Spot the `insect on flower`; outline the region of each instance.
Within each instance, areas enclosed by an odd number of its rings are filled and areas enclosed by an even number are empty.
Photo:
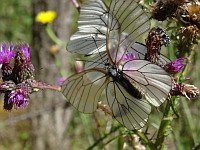
[[[85,70],[77,74],[71,76],[66,80],[62,86],[62,92],[70,103],[81,112],[86,113],[92,113],[97,109],[97,105],[100,100],[100,96],[105,89],[106,100],[113,113],[113,117],[124,126],[130,130],[142,128],[146,123],[151,110],[150,104],[156,106],[160,106],[166,99],[171,88],[171,78],[166,71],[159,66],[145,60],[140,60],[144,58],[144,52],[146,47],[140,44],[135,42],[137,38],[149,29],[150,25],[149,19],[139,4],[131,0],[113,0],[108,8],[102,0],[90,0],[83,4],[80,13],[78,31],[71,37],[67,47],[68,51],[86,55],[96,54],[95,56],[88,60],[85,65]],[[137,60],[124,59],[127,53],[131,53]],[[139,51],[141,47],[143,50]]]

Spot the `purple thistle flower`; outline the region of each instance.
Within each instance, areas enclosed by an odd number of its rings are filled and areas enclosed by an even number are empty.
[[[12,43],[9,43],[8,45],[8,49],[5,42],[2,43],[0,43],[0,50],[1,48],[0,53],[0,67],[1,69],[2,65],[7,64],[9,64],[11,59],[13,59],[14,58],[16,53],[13,51],[14,45],[13,47]]]
[[[26,107],[28,103],[30,98],[29,95],[32,91],[33,89],[31,88],[29,83],[21,83],[19,84],[18,84],[16,89],[11,91],[8,96],[8,104],[13,104],[15,108],[16,109],[20,108],[24,108]]]
[[[137,59],[135,55],[131,52],[132,53],[129,53],[124,56],[124,60],[130,60]]]
[[[187,64],[183,63],[183,60],[187,59],[189,57],[183,57],[185,58],[180,58],[173,61],[162,66],[163,69],[165,69],[165,71],[171,74],[174,74],[178,72],[183,69],[183,67]]]
[[[25,91],[21,89],[16,89],[16,90],[11,92],[8,96],[9,97],[8,102],[8,104],[12,104],[14,105],[16,109],[21,108],[25,108],[27,105],[29,101],[29,97],[30,98],[26,91]]]
[[[14,66],[12,72],[12,80],[16,83],[20,83],[30,78],[34,78],[34,72],[35,70],[33,65],[30,60],[30,48],[28,44],[24,43],[19,43],[21,44],[16,44],[17,49],[16,51],[16,55],[14,61]]]

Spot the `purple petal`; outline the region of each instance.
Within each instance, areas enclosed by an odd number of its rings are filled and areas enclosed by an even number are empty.
[[[22,89],[16,89],[16,90],[11,92],[8,96],[9,97],[8,102],[8,104],[13,104],[15,107],[15,109],[21,108],[25,108],[27,105],[29,101],[29,97],[30,98],[27,91]]]
[[[14,45],[13,47],[12,43],[9,43],[8,46],[9,47],[7,47],[5,42],[1,43],[0,44],[0,49],[1,47],[0,54],[0,65],[1,67],[3,63],[4,64],[10,63],[10,60],[14,58],[16,54],[17,53],[13,51]]]
[[[66,79],[65,77],[61,77],[56,79],[58,80],[56,81],[58,85],[62,85]]]
[[[183,57],[185,58],[180,58],[173,61],[162,66],[165,70],[166,71],[172,74],[174,74],[178,72],[183,69],[186,64],[182,62],[184,61],[182,60],[188,59],[188,57]]]
[[[29,63],[30,59],[30,46],[25,42],[21,43],[18,44],[17,42],[16,44],[18,48],[18,49],[22,51],[26,59],[26,61],[28,61]]]

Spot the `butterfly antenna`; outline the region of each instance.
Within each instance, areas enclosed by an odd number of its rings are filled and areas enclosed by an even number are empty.
[[[100,51],[98,46],[97,45],[96,40],[92,37],[94,41],[96,47],[98,51],[98,55],[99,55],[104,65],[105,64],[106,64],[105,60],[104,60],[101,52]]]

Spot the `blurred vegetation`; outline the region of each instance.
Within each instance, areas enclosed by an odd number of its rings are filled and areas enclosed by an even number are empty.
[[[27,40],[25,41],[29,43],[30,43],[31,39],[31,32],[32,32],[31,28],[32,20],[33,22],[31,15],[31,0],[24,0],[26,1],[20,0],[1,0],[0,19],[0,41],[12,41],[19,42]]]
[[[100,110],[91,115],[82,114],[74,109],[74,111],[70,127],[66,134],[70,140],[71,150],[88,149],[99,149],[120,150],[124,149],[125,150],[134,149],[135,142],[144,144],[142,141],[137,141],[133,131],[129,131],[122,127],[107,114]],[[165,143],[165,147],[171,150],[189,150],[196,146],[197,150],[200,143],[200,103],[199,98],[193,99],[189,101],[184,98],[179,98],[175,101],[171,101],[176,104],[175,110],[178,113],[179,117],[173,114],[167,119],[173,120],[167,127]],[[0,19],[0,41],[10,41],[14,42],[25,41],[31,45],[31,27],[33,20],[31,14],[31,0],[1,0]],[[0,150],[30,150],[29,141],[30,140],[29,133],[30,132],[29,125],[29,119],[20,119],[14,123],[8,119],[26,114],[26,110],[7,112],[1,109],[0,112],[1,113],[0,117],[1,121],[0,126]],[[167,29],[172,41],[171,45],[162,52],[167,54],[173,61],[178,55],[178,49],[179,39],[177,34],[176,34],[181,25],[176,23],[172,20],[161,22],[153,21],[152,22],[153,26],[161,26]],[[192,51],[193,58],[187,63],[188,67],[185,73],[187,77],[191,79],[187,83],[194,84],[200,88],[200,71],[199,67],[200,63],[200,54],[199,52],[200,46],[198,43],[193,49],[191,48],[186,56],[189,57]],[[166,106],[166,102],[159,108],[152,111],[148,125],[142,130],[149,139],[155,142],[158,131],[162,118],[163,113]],[[77,24],[76,22],[78,14],[74,8],[74,20],[72,32],[75,32]],[[149,0],[145,2],[145,8],[150,8],[149,4],[153,1]],[[73,65],[74,61],[72,60],[71,64]]]

